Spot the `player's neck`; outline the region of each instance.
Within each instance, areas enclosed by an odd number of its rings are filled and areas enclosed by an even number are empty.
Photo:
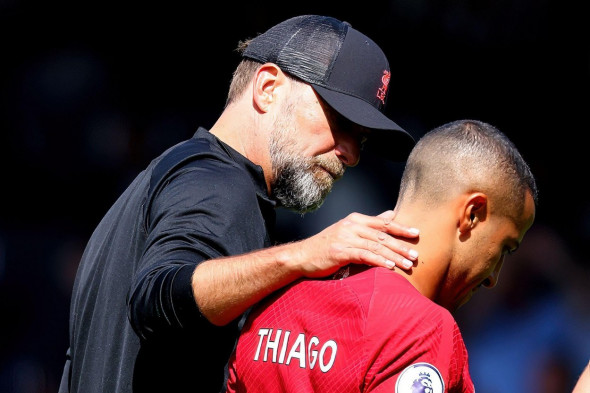
[[[396,222],[405,225],[420,228],[419,238],[406,244],[418,252],[418,258],[414,263],[414,267],[409,270],[395,269],[397,273],[403,276],[422,294],[435,302],[441,285],[445,277],[449,262],[452,257],[452,247],[453,241],[452,234],[455,232],[452,221],[446,213],[427,209],[422,206],[408,206],[402,210],[397,211]]]

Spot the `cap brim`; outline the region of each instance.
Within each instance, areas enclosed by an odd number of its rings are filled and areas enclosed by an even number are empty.
[[[312,84],[313,89],[338,113],[349,120],[364,127],[371,129],[371,134],[364,146],[363,151],[371,154],[375,154],[393,161],[405,161],[409,155],[416,142],[410,134],[369,103],[359,98],[324,88],[324,87]]]

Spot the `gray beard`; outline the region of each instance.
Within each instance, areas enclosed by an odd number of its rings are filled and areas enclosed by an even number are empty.
[[[330,160],[324,157],[304,157],[296,149],[299,132],[293,124],[293,105],[288,104],[281,116],[275,123],[270,139],[270,158],[273,171],[273,183],[271,184],[272,196],[282,207],[301,213],[311,212],[320,207],[331,190],[335,179],[321,168],[328,168],[337,179],[344,174],[344,167],[339,160]]]
[[[343,165],[323,162],[318,158],[303,157],[295,151],[293,136],[297,131],[284,124],[277,124],[271,137],[270,146],[270,156],[274,174],[274,181],[271,187],[272,191],[272,197],[283,207],[301,213],[314,211],[322,205],[332,187],[334,180],[318,167],[319,162],[340,175],[344,172]]]
[[[332,181],[328,184],[322,184],[314,178],[314,173],[313,164],[310,159],[305,159],[298,157],[291,157],[291,159],[284,161],[280,167],[274,166],[277,170],[277,175],[272,190],[272,194],[282,207],[301,213],[314,211],[322,205],[332,187]]]

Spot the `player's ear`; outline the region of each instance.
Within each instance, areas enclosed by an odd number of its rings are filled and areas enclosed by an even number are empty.
[[[264,63],[256,72],[253,83],[253,101],[258,110],[262,112],[268,112],[270,106],[276,99],[276,89],[283,83],[286,77],[277,65],[270,63]]]
[[[466,234],[473,230],[479,223],[485,220],[488,212],[487,206],[488,198],[486,194],[479,192],[468,195],[461,209],[459,221],[459,230],[461,234]]]

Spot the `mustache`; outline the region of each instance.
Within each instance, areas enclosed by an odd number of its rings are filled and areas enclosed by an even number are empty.
[[[334,179],[340,179],[344,175],[346,167],[340,160],[336,159],[331,159],[327,157],[314,157],[312,164],[316,166],[320,166],[331,174]]]

